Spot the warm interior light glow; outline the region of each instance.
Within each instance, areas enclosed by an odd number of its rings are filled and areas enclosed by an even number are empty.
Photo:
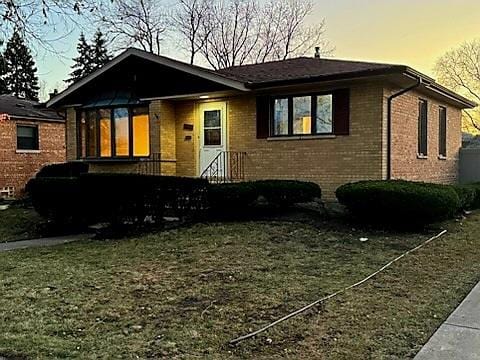
[[[207,95],[202,95],[198,97],[201,99],[207,99],[210,97]]]
[[[302,118],[302,122],[303,134],[310,134],[311,132],[311,117],[309,116]]]
[[[100,157],[111,157],[112,154],[111,149],[111,129],[110,110],[101,110],[100,113]]]
[[[134,156],[149,156],[149,146],[150,148],[149,139],[149,116],[146,114],[133,115],[133,146]]]

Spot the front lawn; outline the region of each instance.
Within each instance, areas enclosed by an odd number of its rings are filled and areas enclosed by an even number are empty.
[[[401,261],[363,286],[340,296],[321,307],[283,323],[258,337],[233,347],[227,345],[229,340],[259,327],[325,295],[358,281],[401,253],[427,239],[433,234],[387,234],[379,232],[368,233],[345,227],[318,228],[300,223],[277,222],[224,224],[205,224],[132,239],[75,243],[58,247],[0,253],[0,356],[42,358],[193,358],[226,359],[231,358],[360,359],[375,358],[402,359],[414,356],[421,346],[480,278],[480,214],[476,214],[463,224],[451,222],[448,234]],[[358,241],[362,237],[369,237],[367,242]]]
[[[23,240],[41,237],[40,231],[40,227],[45,221],[31,208],[26,208],[18,206],[13,206],[5,210],[0,210],[0,243],[3,242]]]

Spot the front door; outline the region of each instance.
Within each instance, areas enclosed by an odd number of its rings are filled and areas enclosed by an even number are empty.
[[[200,121],[200,147],[199,151],[200,176],[218,155],[227,149],[226,128],[226,104],[223,102],[213,102],[211,103],[203,103],[199,105]],[[217,163],[218,168],[215,170],[221,173],[224,171],[225,163],[219,160]]]

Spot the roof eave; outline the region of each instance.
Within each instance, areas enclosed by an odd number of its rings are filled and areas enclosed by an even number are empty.
[[[407,67],[399,65],[397,66],[393,66],[385,69],[365,70],[327,75],[315,76],[274,81],[258,82],[250,82],[246,84],[247,88],[258,90],[265,88],[278,87],[282,86],[293,85],[316,82],[322,82],[353,79],[358,78],[363,78],[404,72]]]

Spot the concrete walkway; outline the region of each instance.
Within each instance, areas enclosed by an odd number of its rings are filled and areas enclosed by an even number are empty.
[[[63,236],[47,238],[34,239],[30,240],[18,241],[4,243],[0,243],[0,252],[4,251],[8,251],[27,248],[40,247],[53,246],[72,242],[91,238],[94,235],[90,234],[81,234],[79,235],[75,235]]]
[[[478,283],[466,298],[440,327],[413,360],[480,360],[480,283]]]

